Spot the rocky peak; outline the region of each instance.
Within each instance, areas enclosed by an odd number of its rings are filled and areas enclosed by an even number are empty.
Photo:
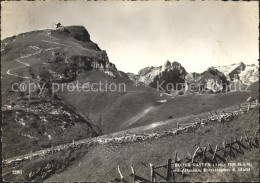
[[[164,63],[163,68],[165,70],[171,67],[171,62],[168,60]]]
[[[149,66],[144,68],[140,70],[139,69],[138,75],[141,76],[145,75],[149,72],[155,68],[156,67],[151,66]]]
[[[171,63],[171,62],[167,60],[163,66],[161,71],[163,72],[164,71],[168,71],[166,72],[173,70],[177,71],[184,74],[187,74],[185,69],[183,68],[181,64],[175,61]]]
[[[77,40],[85,42],[87,42],[91,41],[90,39],[90,35],[84,26],[80,26],[76,25],[74,26],[68,26],[64,27],[64,32],[68,34],[70,36],[76,39]]]
[[[156,77],[161,78],[163,75],[163,73],[171,72],[170,76],[171,75],[186,75],[187,73],[184,67],[179,63],[175,61],[173,62],[171,62],[168,60],[161,66],[156,67],[152,66],[146,67],[140,70],[139,70],[138,74],[133,77],[130,74],[130,79],[138,79],[139,82],[142,82],[148,85],[153,82]]]
[[[247,83],[249,84],[254,82],[258,80],[258,70],[257,66],[253,65],[247,65],[242,62],[238,62],[240,63],[230,64],[232,65],[213,67],[216,69],[221,72],[226,76],[227,80],[232,81],[242,81],[243,83]]]

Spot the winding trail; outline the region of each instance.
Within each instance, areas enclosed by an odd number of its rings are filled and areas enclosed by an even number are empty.
[[[60,46],[69,47],[67,48],[71,47],[71,46],[64,44],[63,44],[56,42],[45,40],[40,40],[43,42],[59,45],[59,47],[48,48],[46,49],[42,49],[38,47],[36,47],[40,50],[36,52],[31,54],[23,55],[20,57],[14,60],[17,62],[23,65],[25,66],[23,66],[17,67],[9,69],[8,69],[6,73],[9,75],[25,79],[33,79],[32,77],[24,76],[19,75],[14,73],[14,71],[22,68],[28,67],[32,66],[30,64],[22,61],[19,59],[22,59],[30,57],[44,52],[53,50],[61,48]],[[55,38],[49,35],[42,34],[50,38],[57,40],[60,40],[57,38]]]
[[[15,61],[24,65],[24,66],[14,68],[7,70],[7,74],[13,76],[14,76],[25,79],[32,79],[31,77],[23,76],[19,76],[21,75],[11,73],[11,71],[12,71],[26,67],[30,67],[30,64],[23,62],[20,60],[19,59],[27,58],[32,56],[35,55],[36,55],[42,52],[44,50],[40,49],[40,51],[34,52],[36,53],[25,55],[27,56],[22,56],[16,59],[15,60]]]

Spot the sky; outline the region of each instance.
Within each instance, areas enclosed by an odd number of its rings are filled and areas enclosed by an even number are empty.
[[[75,25],[83,25],[88,30],[92,41],[98,44],[101,49],[106,50],[110,61],[115,64],[118,69],[127,72],[137,73],[141,69],[148,66],[159,66],[164,64],[167,60],[179,62],[189,72],[204,72],[208,67],[226,65],[241,62],[248,64],[258,64],[259,51],[258,44],[258,23],[259,17],[258,2],[233,2],[211,1],[200,2],[198,1],[163,1],[157,2],[153,1],[143,2],[120,2],[112,1],[108,2],[66,1],[49,1],[45,2],[25,1],[9,1],[5,2],[1,2],[2,9],[1,14],[1,39],[21,33],[44,28],[51,28],[52,22],[61,22],[64,26]]]

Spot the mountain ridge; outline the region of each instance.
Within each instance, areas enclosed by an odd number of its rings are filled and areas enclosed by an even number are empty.
[[[181,83],[185,82],[186,83],[196,83],[203,78],[205,79],[206,78],[210,79],[211,77],[211,83],[215,81],[215,83],[220,81],[225,84],[229,84],[232,82],[241,82],[244,84],[249,85],[257,81],[258,81],[258,68],[255,64],[247,65],[242,62],[224,66],[210,67],[205,71],[201,73],[197,73],[195,72],[187,73],[185,70],[185,81],[181,81]],[[153,80],[157,77],[160,78],[164,70],[165,66],[170,64],[172,63],[167,60],[164,64],[165,65],[154,67],[156,66],[148,66],[144,68],[139,70],[138,74],[128,73],[127,74],[131,80],[141,82],[147,85],[151,86],[151,83],[157,82]],[[219,76],[217,79],[216,74],[212,74],[212,72],[216,73],[217,71]],[[174,79],[167,82],[170,82],[175,83]],[[152,87],[156,87],[156,85],[152,83]],[[212,76],[210,77],[209,75],[210,71]],[[218,91],[219,89],[223,87],[219,87]],[[207,74],[207,76],[203,75]]]

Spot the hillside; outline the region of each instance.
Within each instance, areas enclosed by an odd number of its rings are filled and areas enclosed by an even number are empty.
[[[116,73],[116,68],[107,59],[106,52],[101,50],[97,45],[90,40],[90,36],[85,28],[81,26],[67,26],[64,31],[46,29],[25,33],[3,40],[1,47],[2,53],[1,57],[2,63],[2,94],[3,126],[2,130],[3,140],[3,157],[6,158],[57,145],[100,135],[102,133],[99,128],[89,119],[84,119],[73,109],[57,97],[57,96],[52,90],[52,83],[62,83],[75,80],[77,71],[83,68],[88,69],[86,58],[90,60],[95,69],[100,69],[105,66],[107,67],[107,73]],[[80,60],[82,62],[74,62]]]
[[[258,110],[256,109],[247,114],[229,123],[223,125],[219,124],[213,124],[197,130],[194,132],[187,133],[174,137],[175,136],[166,137],[149,141],[131,143],[113,144],[107,144],[91,147],[84,156],[77,161],[67,170],[60,174],[55,175],[46,181],[77,181],[81,180],[96,181],[106,181],[119,180],[120,177],[117,170],[117,166],[119,165],[123,175],[127,181],[131,180],[130,174],[131,170],[130,165],[135,165],[137,174],[139,176],[145,180],[150,180],[150,172],[149,163],[153,163],[155,165],[160,165],[166,162],[169,157],[174,158],[176,150],[178,151],[179,159],[183,158],[187,155],[191,157],[193,152],[198,146],[202,147],[207,146],[210,144],[214,147],[218,144],[220,148],[224,139],[228,140],[232,137],[232,139],[239,138],[246,132],[249,136],[254,134],[255,128],[258,124]],[[235,180],[244,181],[255,181],[259,178],[256,170],[255,173],[249,172],[234,172],[231,174],[225,174],[219,173],[218,176],[212,173],[204,174],[192,174],[184,179],[183,180],[179,174],[177,181],[190,181],[195,180],[200,182],[210,180],[214,182],[231,182]],[[257,149],[249,151],[245,151],[244,154],[240,154],[235,158],[231,160],[229,158],[229,162],[247,162],[251,163],[254,169],[259,167],[258,162],[254,160],[257,159]],[[163,181],[158,175],[157,177],[157,181]],[[93,166],[89,166],[90,163]],[[72,177],[71,175],[77,175]]]
[[[134,165],[139,179],[144,181],[149,180],[150,174],[149,162],[156,166],[161,165],[166,162],[169,157],[174,158],[176,151],[178,151],[178,159],[185,159],[186,156],[191,158],[193,153],[197,147],[209,147],[209,143],[213,149],[217,144],[220,149],[225,139],[227,144],[236,140],[240,140],[242,135],[243,142],[242,151],[234,145],[233,154],[229,153],[229,146],[227,145],[227,163],[235,162],[250,163],[253,171],[258,167],[258,162],[255,161],[256,157],[257,146],[259,143],[255,142],[255,134],[259,116],[258,107],[254,107],[246,113],[242,112],[236,117],[223,123],[216,121],[212,121],[207,124],[202,124],[193,130],[182,130],[178,135],[161,133],[165,130],[169,132],[176,128],[177,123],[183,124],[187,124],[201,117],[205,119],[209,117],[209,115],[202,117],[201,115],[193,116],[189,118],[170,121],[166,128],[162,129],[160,126],[152,125],[153,130],[143,130],[139,131],[131,129],[121,133],[112,134],[90,139],[86,139],[79,144],[72,145],[64,150],[54,153],[49,153],[44,156],[29,160],[14,163],[15,169],[22,169],[24,175],[11,175],[12,166],[5,166],[3,174],[4,180],[35,181],[41,181],[47,179],[47,181],[55,181],[53,180],[63,181],[67,180],[72,181],[88,180],[89,181],[119,181],[119,176],[116,165],[120,165],[120,168],[126,181],[130,181],[130,165]],[[219,182],[219,181],[244,180],[251,180],[253,181],[257,179],[257,171],[241,172],[237,171],[227,175],[220,173],[217,177],[210,173],[196,174],[186,174],[183,179],[181,175],[177,176],[177,181],[188,181],[195,180],[200,181],[209,179]],[[101,139],[123,137],[127,134],[138,139],[133,141],[127,137],[124,141],[110,141],[106,143],[101,143]],[[139,136],[149,136],[158,133],[163,134],[159,137],[149,138],[145,140],[138,140]],[[218,154],[217,162],[222,163],[223,160],[221,150]],[[238,106],[232,106],[234,107],[220,110],[229,111],[237,110]],[[251,138],[252,147],[248,149],[247,137]],[[212,152],[206,156],[211,160]],[[166,168],[162,168],[165,171],[158,171],[164,175]],[[162,181],[158,175],[156,181]],[[98,140],[100,143],[93,143]],[[196,162],[200,160],[198,156]],[[235,180],[233,176],[238,176]]]
[[[150,86],[159,82],[172,83],[184,83],[184,78],[187,73],[179,63],[167,61],[164,66],[156,68],[152,67],[141,70],[139,74],[145,76],[150,75],[152,79],[149,87],[140,81],[137,82],[130,80],[127,74],[118,70],[114,64],[109,61],[106,51],[100,49],[97,44],[91,41],[90,35],[84,27],[80,26],[67,26],[64,31],[47,29],[22,34],[14,37],[3,40],[2,69],[2,86],[3,104],[23,105],[18,98],[27,98],[31,96],[38,98],[58,98],[65,102],[64,104],[72,109],[87,121],[102,131],[96,132],[105,134],[118,131],[149,124],[162,120],[206,112],[231,105],[237,105],[249,98],[248,93],[244,92],[236,92],[218,95],[204,96],[190,94],[183,96],[173,96]],[[199,82],[204,82],[211,79],[225,81],[225,77],[219,73],[212,70],[208,70],[200,77]],[[97,87],[93,90],[83,91],[81,86],[86,83],[90,84],[97,83],[101,83],[102,87],[96,91]],[[23,83],[28,90],[17,92],[12,91],[11,87],[13,83]],[[104,90],[106,86],[117,86],[116,91]],[[31,84],[38,86],[34,91],[29,93],[28,88]],[[156,74],[157,70],[160,70],[160,75]],[[203,106],[200,108],[196,107],[199,105]],[[221,102],[225,99],[226,103]],[[39,87],[42,86],[43,90]],[[66,86],[72,86],[72,88]]]
[[[86,93],[77,91],[71,92],[65,90],[58,95],[64,100],[84,117],[92,119],[101,129],[104,134],[123,130],[144,125],[147,125],[157,121],[162,121],[170,118],[174,118],[207,112],[238,104],[246,100],[250,95],[246,92],[237,92],[209,95],[196,95],[192,94],[181,96],[171,96],[161,93],[161,94],[152,88],[142,86],[136,87],[132,85],[132,82],[123,78],[113,78],[113,79],[101,72],[96,72],[92,71],[87,74],[79,77],[77,81],[87,81],[91,82],[99,78],[103,81],[120,83],[122,82],[126,83],[127,89],[125,92],[95,92],[91,91]],[[223,101],[227,101],[224,104]]]
[[[248,90],[249,90],[252,97],[253,98],[258,99],[259,97],[259,82],[254,82],[256,83],[252,83],[249,87]]]
[[[116,131],[121,129],[121,123],[127,119],[132,117],[147,107],[155,104],[159,97],[161,99],[169,98],[167,95],[160,97],[158,92],[150,87],[136,85],[129,79],[125,73],[117,70],[114,64],[109,61],[106,51],[100,49],[97,44],[91,41],[90,36],[86,29],[81,26],[67,26],[63,31],[46,29],[20,34],[3,40],[2,48],[2,83],[3,121],[3,140],[4,158],[18,155],[64,143],[95,136],[112,131]],[[74,89],[79,82],[83,84],[88,82],[95,83],[104,82],[102,83],[124,84],[127,91],[103,91],[77,92],[67,91],[67,84],[73,84]],[[56,87],[59,88],[56,93]],[[109,121],[115,121],[113,124]],[[124,128],[128,128],[127,124]],[[62,87],[65,87],[64,92]]]
[[[7,105],[2,108],[2,154],[4,159],[24,154],[38,150],[55,146],[60,144],[69,143],[75,140],[83,139],[96,136],[101,135],[100,129],[89,121],[85,120],[74,111],[68,107],[60,100],[38,99],[30,100],[22,99],[16,102],[22,102],[22,105],[16,104],[15,106]]]

